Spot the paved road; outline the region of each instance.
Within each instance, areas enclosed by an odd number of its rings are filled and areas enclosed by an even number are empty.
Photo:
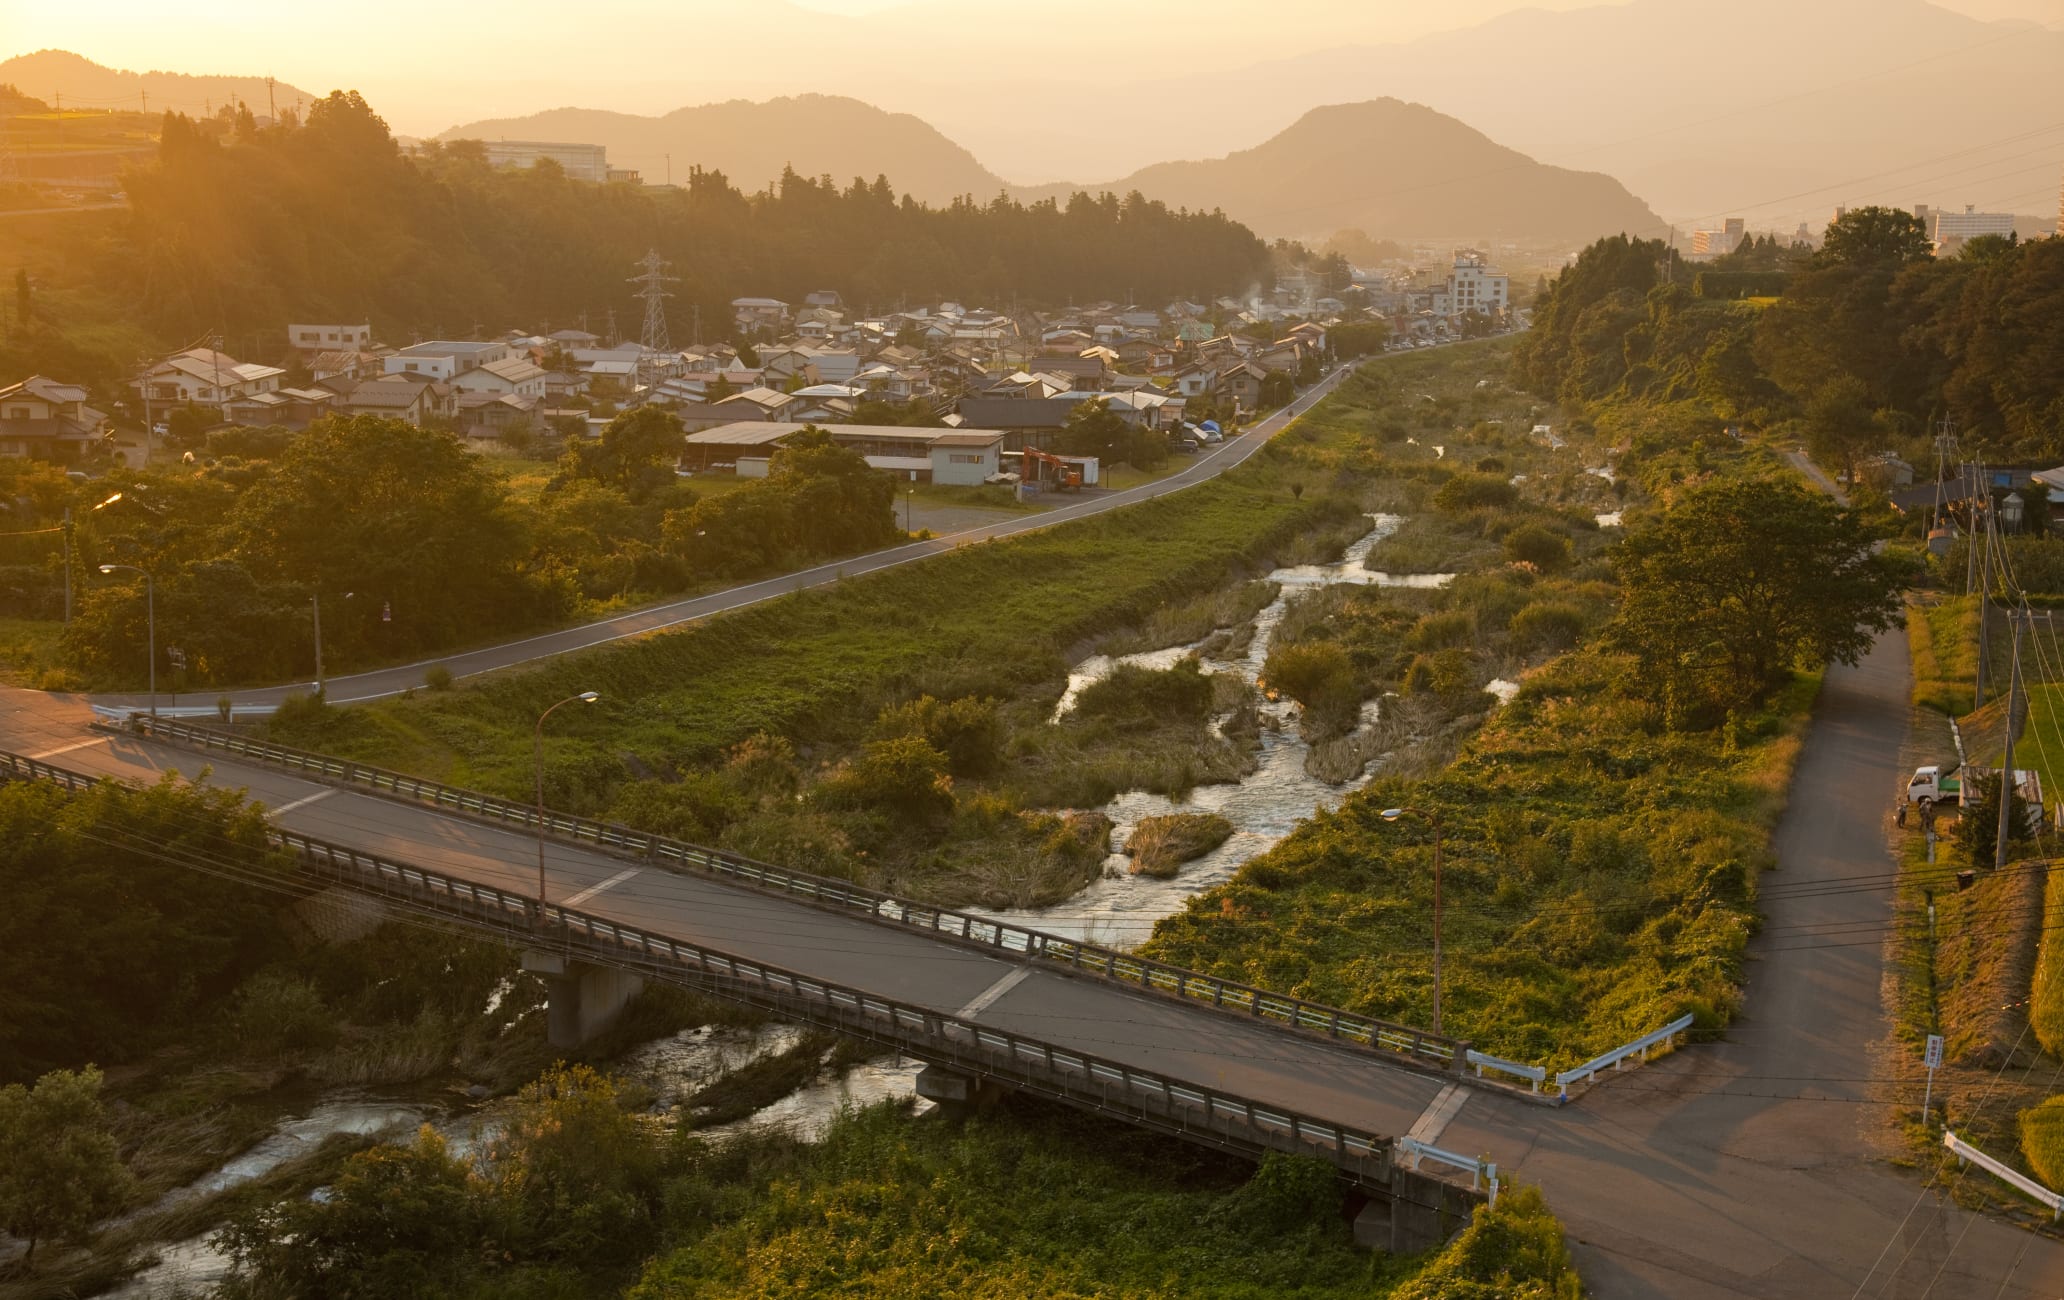
[[[1887,817],[1909,715],[1907,651],[1901,632],[1886,633],[1858,667],[1831,670],[1795,775],[1792,801],[1774,837],[1778,868],[1764,877],[1766,926],[1753,943],[1743,1013],[1725,1043],[1696,1046],[1603,1086],[1575,1107],[1545,1114],[1471,1104],[1445,1134],[1442,1145],[1464,1151],[1489,1150],[1522,1178],[1540,1183],[1570,1231],[1586,1283],[1599,1300],[1659,1296],[1696,1300],[1933,1296],[1947,1300],[2064,1296],[2064,1245],[1949,1207],[1915,1179],[1872,1160],[1865,1127],[1879,1123],[1887,1096],[1917,1107],[1919,1091],[1869,1084],[1871,1046],[1886,1030],[1881,1001],[1883,927],[1892,913]],[[1883,881],[1881,888],[1809,893],[1815,881],[1853,884],[1858,877]]]
[[[1239,1095],[1272,1100],[1310,1115],[1387,1136],[1405,1133],[1444,1084],[1440,1078],[1386,1065],[1373,1057],[1234,1017],[1095,980],[1036,969],[978,1012],[982,1023]],[[583,911],[955,1015],[1020,966],[934,937],[838,915],[708,879],[647,868],[625,875],[627,862],[583,847],[550,843],[546,855],[547,895],[555,903],[587,893],[577,905]],[[83,728],[88,715],[80,705],[30,691],[0,691],[0,747],[82,772],[136,782],[154,781],[170,769],[190,776],[211,765],[217,784],[246,787],[282,827],[528,895],[537,890],[537,839],[525,833],[257,767]]]
[[[2031,1299],[2064,1295],[2064,1245],[1952,1208],[1913,1179],[1872,1160],[1864,1130],[1888,1091],[1867,1081],[1870,1044],[1882,1033],[1880,948],[1891,888],[1813,891],[1814,884],[1887,876],[1886,808],[1906,727],[1908,669],[1903,638],[1886,635],[1858,668],[1831,671],[1775,842],[1779,869],[1765,878],[1767,927],[1754,943],[1743,1015],[1725,1043],[1695,1047],[1606,1083],[1575,1105],[1554,1111],[1476,1089],[1437,1139],[1442,1148],[1494,1158],[1505,1172],[1541,1185],[1569,1228],[1586,1282],[1600,1300],[1661,1296],[1695,1300],[1780,1300],[1845,1296]],[[1385,1134],[1409,1132],[1439,1092],[1442,1082],[1330,1047],[1095,982],[1038,971],[979,1013],[996,1026]],[[991,956],[695,878],[644,870],[585,899],[583,909],[955,1013],[1012,969]],[[214,762],[217,782],[247,786],[284,826],[518,891],[535,887],[535,840],[519,833],[258,768]],[[201,767],[199,756],[126,738],[94,739],[80,702],[23,691],[0,692],[0,748],[131,781]],[[623,873],[624,861],[556,843],[548,847],[549,896],[561,900]]]
[[[1292,420],[1333,391],[1353,370],[1352,364],[1337,368],[1280,412],[1195,459],[1187,468],[1167,478],[1119,492],[1090,495],[1069,504],[950,535],[857,556],[693,598],[667,603],[588,624],[400,666],[328,679],[327,698],[334,703],[353,703],[388,697],[422,685],[427,670],[440,665],[458,679],[671,628],[795,592],[946,553],[966,544],[1006,537],[1096,515],[1199,485],[1246,461]],[[312,682],[225,692],[195,692],[177,699],[161,692],[160,713],[183,716],[215,716],[216,702],[226,694],[238,708],[267,712],[289,693],[311,689]],[[145,694],[95,695],[93,703],[111,709],[142,708],[149,702]]]

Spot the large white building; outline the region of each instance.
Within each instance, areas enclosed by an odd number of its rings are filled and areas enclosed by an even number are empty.
[[[1962,213],[1938,209],[1934,213],[1932,236],[1938,251],[1951,252],[1965,241],[1982,235],[2011,236],[2014,232],[2014,216],[2010,213],[1988,213],[1975,211],[1974,205],[1966,205]]]
[[[1460,318],[1476,311],[1490,316],[1502,313],[1509,305],[1509,280],[1505,273],[1488,265],[1485,255],[1475,250],[1457,249],[1445,286],[1445,300],[1439,313],[1451,318]]]
[[[529,169],[545,158],[557,163],[570,178],[601,183],[611,179],[605,146],[597,144],[531,141],[497,140],[484,142],[488,164],[498,168]]]
[[[147,406],[192,405],[219,409],[232,400],[278,390],[285,372],[282,368],[253,363],[244,363],[213,349],[201,348],[174,354],[151,367],[134,385]]]
[[[303,352],[348,351],[364,351],[372,347],[372,332],[369,324],[288,324],[289,341],[292,347]]]

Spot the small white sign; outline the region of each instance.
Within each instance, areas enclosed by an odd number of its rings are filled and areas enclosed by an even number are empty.
[[[1932,1071],[1940,1067],[1943,1061],[1944,1039],[1939,1035],[1928,1035],[1926,1041],[1924,1066]]]

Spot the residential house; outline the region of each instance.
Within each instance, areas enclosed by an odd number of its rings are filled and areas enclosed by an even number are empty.
[[[448,382],[471,370],[507,359],[512,351],[505,341],[484,342],[437,340],[411,345],[383,359],[383,370],[389,376],[418,375],[432,380]]]
[[[299,430],[336,411],[338,395],[324,386],[306,388],[285,388],[233,399],[225,405],[224,416],[230,423],[262,427],[271,426]]]
[[[1215,366],[1200,362],[1185,367],[1177,371],[1174,376],[1175,392],[1186,398],[1209,397],[1215,393],[1219,371]]]
[[[735,323],[740,332],[749,335],[765,330],[778,331],[785,326],[789,317],[789,305],[781,300],[759,297],[741,297],[732,301]]]
[[[283,368],[242,362],[216,350],[203,348],[176,353],[153,365],[135,385],[148,410],[153,406],[191,405],[219,410],[231,399],[278,389],[285,374]]]
[[[1134,336],[1121,342],[1115,349],[1120,364],[1140,370],[1164,370],[1172,367],[1176,356],[1175,349],[1167,344],[1148,336]]]
[[[1039,399],[1023,398],[964,397],[956,405],[964,427],[993,430],[1004,434],[1004,451],[1020,451],[1028,446],[1044,449],[1055,443],[1069,416],[1084,399],[1081,394],[1072,394],[1063,397]]]
[[[1042,356],[1036,359],[1035,366],[1038,373],[1060,376],[1067,379],[1072,389],[1083,391],[1099,391],[1103,386],[1111,369],[1104,353],[1096,349],[1084,354],[1073,356]]]
[[[366,351],[372,347],[372,332],[369,324],[346,325],[338,324],[289,324],[287,328],[289,342],[292,348],[304,354],[333,351]]]
[[[546,336],[547,340],[565,350],[587,349],[595,348],[602,341],[599,336],[584,330],[576,329],[565,329],[552,332]]]
[[[107,418],[87,403],[89,391],[81,386],[63,383],[40,375],[34,375],[0,390],[0,456],[70,463],[100,440]]]
[[[541,400],[547,393],[546,371],[526,358],[512,356],[462,372],[452,382],[455,387],[465,392],[514,396]]]
[[[947,426],[925,427],[856,425],[832,422],[816,425],[839,445],[861,454],[870,466],[906,481],[977,486],[999,472],[1006,436],[1000,431]],[[788,422],[756,422],[707,429],[686,435],[682,466],[709,470],[733,465],[741,477],[765,477],[775,453],[800,430]]]
[[[1215,387],[1218,399],[1222,402],[1234,402],[1239,410],[1251,413],[1259,408],[1262,384],[1269,372],[1253,362],[1243,361],[1220,370]]]
[[[318,382],[334,378],[359,379],[380,373],[382,369],[382,357],[371,352],[356,350],[336,350],[319,352],[306,356],[304,362],[313,381]]]
[[[469,438],[496,439],[510,428],[535,423],[543,406],[543,398],[532,394],[472,390],[455,393],[454,412],[461,432]]]
[[[766,421],[784,421],[788,410],[795,405],[796,399],[791,395],[762,386],[753,388],[724,399],[715,404],[718,408],[732,407],[759,412],[758,419]]]
[[[449,398],[440,396],[438,384],[401,376],[389,376],[357,382],[344,393],[338,405],[342,413],[349,415],[372,415],[401,420],[420,426],[442,412]]]

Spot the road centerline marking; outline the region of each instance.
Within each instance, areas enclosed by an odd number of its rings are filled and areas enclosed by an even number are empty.
[[[102,744],[108,743],[113,737],[104,735],[79,741],[33,754],[27,756],[33,760],[42,760],[78,750]]]
[[[329,787],[271,810],[267,815],[274,819],[327,798],[339,792],[337,787]]]
[[[605,891],[639,874],[640,868],[628,868],[599,883],[562,900],[561,906],[566,907],[576,906]]]
[[[972,1019],[1032,974],[1032,967],[1020,965],[997,980],[960,1010],[957,1014],[961,1019]]]
[[[1429,1146],[1435,1144],[1448,1125],[1460,1111],[1471,1095],[1470,1090],[1458,1083],[1450,1082],[1437,1094],[1414,1124],[1408,1135],[1412,1140]]]

